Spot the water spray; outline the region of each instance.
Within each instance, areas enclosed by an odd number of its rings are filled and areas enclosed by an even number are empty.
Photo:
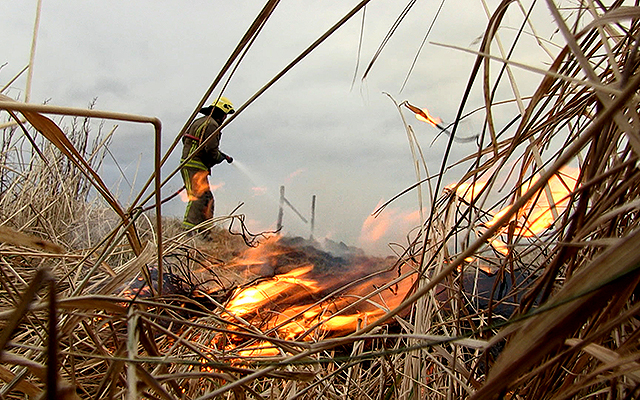
[[[247,165],[246,165],[240,161],[234,159],[234,162],[230,165],[234,167],[247,177],[255,186],[259,186],[258,181],[259,180],[255,173],[254,173],[249,169]]]

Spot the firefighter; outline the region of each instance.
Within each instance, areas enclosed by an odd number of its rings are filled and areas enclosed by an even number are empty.
[[[227,116],[235,111],[231,102],[226,97],[221,97],[209,106],[203,108],[198,112],[205,115],[196,119],[189,127],[183,137],[183,149],[181,163],[190,157],[189,161],[182,167],[181,172],[189,200],[186,209],[183,222],[185,228],[190,229],[204,221],[213,217],[214,207],[214,198],[209,186],[208,177],[213,166],[225,161],[229,163],[233,162],[233,158],[218,150],[222,131],[215,133],[219,126],[223,123]],[[196,152],[196,148],[206,141],[205,146]],[[207,140],[211,135],[215,136]]]

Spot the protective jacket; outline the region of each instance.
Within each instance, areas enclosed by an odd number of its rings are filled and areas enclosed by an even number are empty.
[[[181,172],[189,200],[182,225],[189,229],[213,217],[214,209],[214,198],[209,186],[208,177],[211,167],[222,162],[227,157],[219,149],[221,132],[214,133],[220,125],[208,115],[197,119],[191,124],[183,138],[183,149],[181,163],[193,154],[192,158],[182,167]],[[213,135],[212,139],[201,149],[197,151],[198,146]]]
[[[196,149],[208,138],[213,134],[219,126],[217,122],[208,116],[204,116],[195,120],[188,129],[183,138],[183,145],[182,160],[187,159],[192,153],[197,152],[190,161],[184,166],[190,168],[194,168],[202,170],[209,170],[213,166],[220,163],[225,160],[225,156],[219,149],[221,132],[216,133],[212,139],[208,142],[204,148],[196,152]]]

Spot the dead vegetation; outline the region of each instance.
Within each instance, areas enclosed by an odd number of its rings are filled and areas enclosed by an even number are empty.
[[[64,134],[51,120],[2,97],[0,108],[23,114],[36,129],[22,125],[4,129],[0,170],[0,196],[2,223],[0,254],[0,373],[2,398],[103,398],[412,399],[425,398],[518,399],[637,398],[640,394],[638,294],[640,255],[638,240],[640,122],[638,118],[640,7],[624,2],[584,2],[560,13],[553,1],[526,6],[549,6],[561,38],[561,51],[549,51],[553,61],[547,70],[527,69],[541,79],[534,93],[523,95],[512,72],[525,67],[510,58],[512,48],[546,42],[536,34],[524,3],[504,0],[490,17],[457,119],[463,118],[474,86],[482,89],[486,119],[476,151],[463,160],[444,159],[440,172],[425,178],[426,164],[410,124],[406,126],[415,157],[418,184],[410,190],[430,190],[424,222],[398,254],[394,267],[402,272],[396,278],[359,296],[358,302],[374,303],[385,315],[370,321],[363,318],[353,332],[332,338],[321,329],[327,318],[293,338],[284,338],[278,328],[265,330],[225,308],[229,293],[216,297],[199,289],[201,276],[189,276],[195,265],[206,271],[218,271],[246,249],[244,242],[220,229],[213,244],[198,247],[170,222],[154,223],[154,210],[140,211],[150,197],[140,195],[128,211],[121,207],[96,174],[110,137],[101,132],[94,143],[79,119]],[[270,0],[224,68],[229,68],[278,3]],[[385,293],[410,278],[415,283],[392,308],[380,300]],[[521,24],[507,46],[500,39],[505,15],[519,15]],[[458,163],[469,167],[455,186],[443,187],[444,172]],[[125,291],[141,279],[150,292],[145,297]],[[220,289],[232,286],[235,277],[213,274]],[[224,69],[195,109],[199,109],[225,74]],[[232,218],[242,227],[241,216],[214,219],[214,227]],[[515,105],[516,114],[505,119],[504,104]],[[450,150],[458,130],[455,123],[448,137]],[[166,288],[196,283],[187,289],[173,292]],[[236,112],[236,118],[264,89]],[[543,214],[535,207],[546,202]],[[57,112],[44,106],[39,112]]]

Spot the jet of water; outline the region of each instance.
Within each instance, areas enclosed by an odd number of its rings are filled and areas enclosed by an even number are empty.
[[[252,183],[255,186],[260,186],[258,183],[258,178],[255,173],[252,172],[245,164],[238,160],[234,159],[234,161],[230,164],[233,166],[246,176]]]
[[[261,183],[263,180],[245,164],[238,160],[234,159],[233,163],[230,164],[234,167],[249,179],[255,189],[260,188],[266,188],[266,185]],[[266,190],[266,198],[273,203],[278,204],[279,200]]]
[[[265,188],[268,186],[258,182],[264,182],[264,180],[260,178],[258,174],[254,172],[245,164],[234,159],[234,161],[230,164],[233,166],[250,180],[253,185],[254,189]],[[267,207],[275,206],[274,208],[280,204],[280,195],[276,192],[267,190],[259,193],[261,199],[265,200],[271,205]],[[305,229],[306,227],[299,218],[294,216],[288,219],[287,224],[292,224]]]

